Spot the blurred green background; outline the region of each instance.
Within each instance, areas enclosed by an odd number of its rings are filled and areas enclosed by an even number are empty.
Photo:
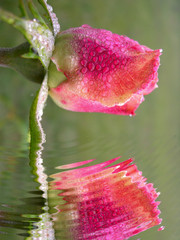
[[[160,203],[161,217],[166,230],[157,232],[158,227],[153,228],[131,239],[162,240],[178,240],[180,235],[180,209],[179,205],[180,193],[179,189],[180,179],[179,175],[180,163],[180,109],[179,105],[180,97],[180,0],[69,0],[47,1],[52,5],[59,19],[61,26],[61,30],[86,24],[96,28],[103,28],[122,35],[126,35],[142,44],[154,49],[162,48],[161,65],[159,71],[159,88],[145,98],[145,100],[136,112],[136,117],[109,115],[98,113],[81,113],[69,112],[59,108],[49,98],[44,112],[43,125],[47,138],[43,155],[47,175],[55,172],[54,168],[59,165],[96,158],[98,163],[119,156],[124,160],[133,156],[137,165],[149,182],[153,182],[161,194],[159,198]],[[17,73],[9,69],[0,68],[0,180],[1,204],[10,204],[19,205],[19,196],[24,197],[28,196],[28,193],[38,186],[32,179],[29,167],[27,137],[28,139],[28,124],[29,110],[35,94],[39,87],[37,84],[29,82]],[[7,24],[0,22],[0,47],[7,47],[15,46],[25,41],[20,33]],[[18,1],[6,0],[0,0],[0,6],[18,15]],[[20,239],[12,231],[13,239]]]

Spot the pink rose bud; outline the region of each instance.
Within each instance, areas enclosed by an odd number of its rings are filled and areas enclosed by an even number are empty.
[[[60,33],[57,37],[51,63],[49,70],[49,79],[50,95],[59,106],[68,110],[83,112],[100,112],[125,115],[134,115],[135,111],[143,100],[145,95],[150,93],[157,87],[158,77],[157,71],[160,64],[161,49],[157,50],[152,50],[125,36],[121,36],[102,29],[95,29],[86,25],[81,27],[69,29]]]

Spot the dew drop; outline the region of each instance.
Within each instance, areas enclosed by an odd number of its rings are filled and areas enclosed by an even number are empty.
[[[88,82],[88,78],[84,78],[84,83],[87,84]]]
[[[81,70],[81,73],[85,74],[87,72],[87,68],[85,67],[84,66]]]
[[[117,65],[119,64],[119,60],[118,59],[114,61],[114,64]]]
[[[82,47],[82,49],[80,49],[84,52],[88,52],[87,51],[86,47]]]
[[[107,78],[104,74],[102,79],[104,82],[108,79]]]
[[[129,89],[133,89],[135,86],[136,85],[132,82],[127,82],[126,86],[128,90]]]
[[[89,25],[85,24],[80,27],[87,28],[93,28]]]
[[[142,90],[143,89],[147,88],[147,83],[143,83],[141,86]]]
[[[104,42],[107,44],[105,45],[110,46],[111,44],[112,43],[108,40]]]
[[[52,6],[48,5],[47,6],[48,9],[51,13],[53,10]]]
[[[91,51],[90,54],[91,56],[95,56],[95,52],[93,51]]]
[[[121,52],[124,52],[124,48],[122,46],[121,48]]]
[[[109,66],[112,62],[112,59],[110,57],[109,60],[108,59],[107,63]]]
[[[109,84],[112,80],[112,77],[110,75],[107,77]]]
[[[95,67],[94,63],[89,63],[88,65],[88,69],[91,71],[93,71]]]
[[[96,48],[96,52],[101,53],[104,51],[104,48],[103,48],[99,46]]]
[[[122,62],[123,65],[125,65],[127,61],[126,59],[123,59]]]
[[[80,62],[82,66],[86,66],[87,65],[87,61],[83,59],[84,60],[80,60],[82,61]]]
[[[64,105],[68,103],[64,100],[61,100],[61,103]]]
[[[81,87],[78,83],[76,88],[78,89],[76,90],[79,90],[81,89]]]
[[[101,65],[103,68],[106,67],[106,62],[102,62]]]
[[[87,59],[88,55],[89,54],[85,53],[84,52],[83,57]]]
[[[98,61],[98,57],[94,56],[96,57],[93,57],[93,61],[96,63]]]
[[[84,87],[85,84],[82,80],[81,83],[81,88]]]
[[[120,67],[122,69],[124,69],[125,67],[122,63]]]
[[[90,54],[88,57],[88,61],[91,61],[92,57]]]
[[[96,65],[96,70],[100,71],[102,69],[100,65],[98,65],[100,64]]]
[[[107,54],[104,53],[103,56],[104,60],[105,59],[107,58]]]
[[[99,73],[98,75],[98,79],[101,80],[102,78],[102,73]]]
[[[107,73],[109,71],[109,67],[106,66],[103,70],[103,73]]]
[[[111,84],[107,82],[106,84],[107,88],[111,88]]]
[[[103,55],[100,55],[98,58],[100,63],[101,62],[103,61]]]
[[[44,38],[40,35],[38,38],[39,41],[42,41],[43,39]]]
[[[165,229],[165,228],[166,227],[162,226],[157,230],[160,231],[161,231]]]
[[[103,97],[106,97],[107,96],[107,92],[105,90],[102,94]]]
[[[101,41],[98,39],[96,39],[95,42],[97,44],[101,44]]]
[[[85,88],[83,88],[82,91],[83,93],[87,93],[87,89]]]
[[[89,48],[91,44],[90,43],[86,43],[85,46],[87,48]]]
[[[111,69],[114,69],[115,67],[115,65],[113,64],[111,64]]]

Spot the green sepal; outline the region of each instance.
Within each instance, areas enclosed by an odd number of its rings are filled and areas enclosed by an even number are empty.
[[[62,72],[58,71],[56,65],[51,61],[49,65],[48,74],[48,85],[50,88],[54,88],[56,87],[62,82],[66,80],[66,78],[64,74]]]
[[[31,45],[31,46],[37,50],[40,59],[44,67],[47,69],[48,67],[51,55],[54,48],[54,38],[53,34],[46,25],[46,26],[41,24],[36,20],[28,20],[22,19],[18,17],[13,14],[6,11],[0,8],[0,19],[12,25],[22,33]]]
[[[44,9],[47,15],[48,15],[48,19],[50,20],[50,23],[53,29],[54,35],[55,37],[60,31],[60,25],[58,21],[58,17],[57,19],[55,12],[54,14],[53,9],[48,3],[47,5],[47,0],[38,0],[41,5]]]
[[[29,17],[25,7],[24,2],[23,0],[19,0],[19,8],[21,13],[21,17],[27,19],[29,19]]]
[[[35,19],[37,19],[39,22],[41,24],[46,28],[48,29],[48,26],[44,20],[41,16],[38,10],[33,3],[32,0],[27,0],[28,2],[28,6]]]

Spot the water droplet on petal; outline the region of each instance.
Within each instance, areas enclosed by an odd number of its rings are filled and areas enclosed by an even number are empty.
[[[84,58],[83,60],[80,61],[82,62],[80,62],[82,66],[86,66],[87,62]]]
[[[85,74],[87,72],[87,68],[85,67],[81,69],[81,73]]]
[[[103,70],[103,73],[107,73],[109,71],[109,67],[106,66]]]
[[[91,56],[95,56],[95,52],[93,51],[91,51],[90,54]]]
[[[107,58],[107,54],[104,53],[103,56],[104,59]]]
[[[115,67],[115,65],[113,64],[111,64],[111,68],[114,69]]]
[[[100,63],[101,62],[103,61],[103,55],[100,55],[98,58]]]
[[[84,87],[85,84],[82,80],[81,83],[81,88]]]
[[[117,65],[119,64],[119,60],[118,59],[114,61],[114,64]]]
[[[88,52],[87,51],[86,47],[82,47],[82,49],[80,49],[84,52]]]
[[[87,59],[88,55],[89,54],[85,53],[84,52],[83,57]]]
[[[102,69],[100,65],[98,65],[100,64],[96,65],[96,70],[100,71]]]
[[[105,90],[102,94],[103,97],[106,97],[107,96],[107,92]]]
[[[107,88],[111,88],[111,84],[107,82],[106,84]]]
[[[93,61],[96,63],[98,61],[98,57],[94,56],[96,57],[93,57]]]
[[[102,78],[102,73],[99,73],[98,76],[98,80],[101,80]]]
[[[165,229],[165,228],[166,227],[162,226],[157,230],[160,231],[161,231]]]
[[[80,27],[87,28],[93,28],[89,25],[85,24]]]
[[[94,63],[89,63],[88,65],[88,69],[91,71],[93,71],[95,67]]]
[[[85,84],[88,83],[88,78],[85,78],[83,79]]]
[[[107,78],[109,83],[112,81],[112,76],[109,75]]]
[[[104,82],[108,79],[107,78],[104,74],[102,79]]]
[[[106,65],[106,62],[102,62],[101,65],[103,67],[107,66]]]
[[[96,52],[101,53],[105,50],[105,49],[99,46],[96,48]]]

